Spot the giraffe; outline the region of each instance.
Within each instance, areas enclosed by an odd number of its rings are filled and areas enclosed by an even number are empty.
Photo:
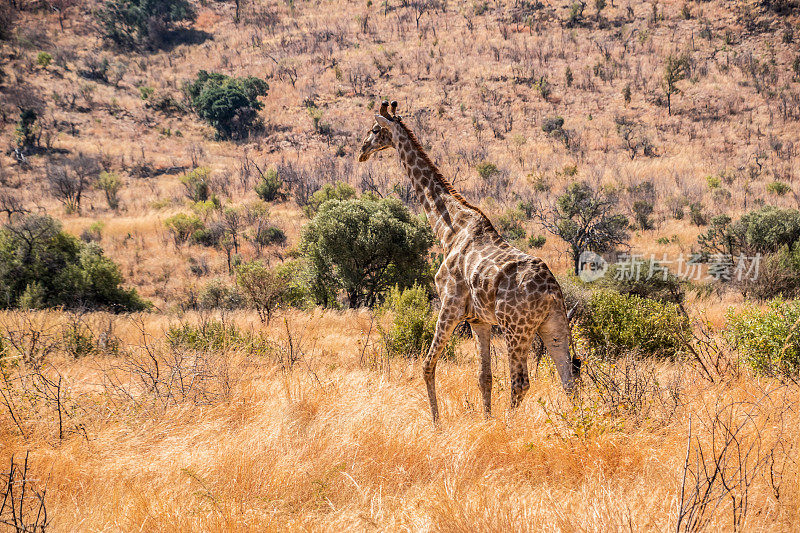
[[[391,102],[392,114],[388,112],[389,103],[384,101],[362,146],[359,162],[367,161],[373,153],[390,148],[395,148],[431,226],[444,251],[444,261],[434,277],[441,304],[432,343],[423,362],[423,374],[434,424],[439,420],[435,381],[437,361],[457,324],[465,320],[470,324],[480,359],[478,378],[485,416],[491,416],[492,379],[490,345],[492,325],[499,325],[504,334],[507,346],[511,383],[510,412],[514,411],[530,388],[527,364],[527,356],[535,336],[539,335],[555,365],[564,389],[570,394],[575,388],[580,372],[580,359],[570,355],[571,335],[563,295],[557,280],[541,259],[527,255],[506,242],[481,210],[464,199],[438,170],[400,116],[396,115],[397,101]]]

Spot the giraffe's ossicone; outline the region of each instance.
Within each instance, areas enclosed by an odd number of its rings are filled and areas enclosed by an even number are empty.
[[[366,161],[373,153],[394,147],[412,183],[417,197],[444,251],[444,260],[435,277],[441,305],[433,341],[422,365],[434,423],[439,419],[435,385],[436,362],[457,324],[465,320],[471,325],[480,356],[479,382],[486,416],[490,416],[492,383],[490,347],[492,325],[500,325],[507,343],[511,383],[511,409],[519,405],[529,388],[527,357],[535,336],[539,335],[555,365],[564,388],[569,394],[575,389],[580,370],[580,360],[570,355],[571,335],[563,295],[557,280],[544,262],[513,247],[503,239],[483,212],[465,200],[441,174],[396,111],[397,103],[392,102],[390,115],[388,102],[383,102],[362,147],[359,161]]]

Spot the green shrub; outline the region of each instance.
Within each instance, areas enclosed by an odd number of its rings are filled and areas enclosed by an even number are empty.
[[[248,137],[251,131],[261,125],[257,113],[263,106],[258,97],[267,95],[269,87],[265,81],[254,77],[233,78],[222,74],[200,70],[197,79],[186,87],[186,91],[198,116],[216,129],[218,139],[240,139]]]
[[[53,60],[52,55],[47,52],[40,52],[37,56],[37,64],[43,68],[47,68]]]
[[[356,197],[356,193],[355,189],[346,183],[342,182],[337,182],[334,184],[326,184],[320,189],[313,193],[309,199],[309,203],[304,208],[305,215],[311,218],[319,211],[320,206],[328,200],[349,200]]]
[[[751,255],[757,253],[768,254],[776,252],[785,246],[791,247],[800,240],[800,211],[788,208],[784,209],[771,206],[766,206],[754,211],[747,213],[734,223],[728,215],[720,215],[712,219],[709,230],[697,238],[702,251],[709,253],[724,253],[736,256],[740,254]]]
[[[203,202],[209,199],[210,195],[210,188],[209,184],[210,174],[210,169],[206,167],[197,167],[181,177],[180,182],[184,185],[186,197],[195,202]]]
[[[287,272],[268,268],[260,261],[255,260],[236,266],[236,283],[244,298],[257,312],[262,322],[269,323],[273,312],[284,303],[284,297],[290,282]]]
[[[589,300],[589,311],[579,327],[579,335],[585,342],[590,351],[606,356],[616,357],[629,350],[641,355],[662,358],[674,358],[681,353],[682,337],[690,328],[688,319],[679,312],[677,306],[633,295],[625,295],[609,290],[602,290],[593,293]]]
[[[188,215],[184,213],[180,213],[168,218],[164,222],[165,228],[172,234],[176,247],[185,243],[197,233],[204,229],[204,224],[199,218],[193,215]]]
[[[727,315],[728,324],[726,330],[726,335],[729,341],[739,352],[743,361],[755,372],[760,374],[796,377],[800,372],[800,301],[789,301],[775,300],[766,309],[754,306],[749,306],[739,310],[730,309]]]
[[[430,283],[430,274],[426,260],[429,248],[433,243],[433,233],[425,221],[412,215],[397,198],[379,198],[366,193],[358,199],[326,201],[304,230],[300,247],[308,262],[312,276],[312,290],[318,302],[327,306],[336,305],[335,295],[341,290],[346,293],[350,307],[374,306],[385,291],[396,284],[407,288],[418,282],[424,285]]]
[[[786,194],[791,191],[790,185],[780,181],[774,181],[766,185],[767,192],[780,196],[784,196]]]
[[[284,196],[282,192],[283,183],[278,176],[276,169],[269,169],[266,173],[256,185],[254,189],[258,197],[267,202],[271,202]]]
[[[122,181],[116,173],[102,171],[99,176],[96,187],[104,192],[109,208],[115,210],[119,208],[119,202],[118,193],[122,186]]]
[[[63,347],[67,353],[74,358],[78,358],[95,354],[98,350],[96,340],[91,329],[84,324],[78,321],[73,321],[63,329],[62,334]]]
[[[484,161],[476,165],[476,170],[481,178],[485,180],[488,180],[500,173],[500,171],[497,166],[493,163],[486,161]]]
[[[546,237],[541,235],[530,235],[528,242],[529,247],[535,249],[540,249],[545,245],[546,241]]]
[[[61,231],[61,226],[59,222],[45,215],[27,215],[0,230],[0,307],[39,308],[61,306],[72,308],[80,307],[101,308],[116,311],[133,311],[145,309],[149,304],[139,298],[135,290],[126,290],[121,287],[123,280],[117,265],[103,254],[102,248],[95,243],[83,244],[76,238]]]
[[[219,279],[213,279],[204,286],[197,297],[197,303],[201,309],[226,309],[230,310],[242,307],[243,303],[243,299],[235,286],[231,286]]]
[[[554,135],[561,131],[563,131],[564,121],[563,117],[557,116],[549,117],[544,120],[541,127],[544,132],[549,135]]]
[[[497,229],[505,239],[512,242],[526,238],[526,231],[522,223],[525,214],[520,211],[512,209],[508,211],[497,219]]]
[[[391,289],[385,302],[379,310],[380,314],[387,313],[391,314],[391,321],[388,331],[381,330],[381,334],[385,348],[390,356],[395,356],[415,358],[424,356],[432,343],[434,334],[437,317],[432,308],[427,290],[415,283],[413,286],[403,290],[396,286]],[[454,336],[448,343],[442,355],[444,359],[455,360],[456,340]]]

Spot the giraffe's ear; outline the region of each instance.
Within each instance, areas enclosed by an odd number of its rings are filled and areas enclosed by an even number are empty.
[[[391,122],[386,118],[379,114],[375,114],[375,119],[378,125],[383,128],[387,129],[391,132],[391,126],[390,128]]]

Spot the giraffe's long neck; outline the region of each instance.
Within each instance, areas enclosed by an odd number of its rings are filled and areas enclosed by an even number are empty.
[[[410,178],[416,194],[436,236],[445,250],[450,250],[455,244],[459,231],[472,219],[477,216],[484,216],[475,210],[465,205],[463,201],[456,198],[448,188],[446,180],[440,175],[438,170],[426,155],[418,143],[414,142],[410,133],[402,123],[398,129],[400,133],[397,143],[397,150],[402,164]]]

